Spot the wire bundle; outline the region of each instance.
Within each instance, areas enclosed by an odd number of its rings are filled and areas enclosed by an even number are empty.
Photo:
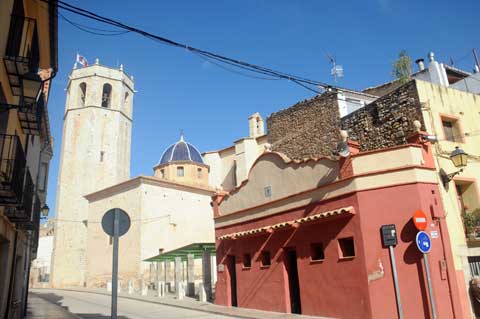
[[[287,73],[228,57],[215,53],[190,46],[122,23],[122,22],[99,15],[93,12],[70,4],[60,0],[40,0],[40,1],[54,5],[61,9],[80,16],[121,29],[122,30],[110,30],[98,29],[74,22],[68,19],[64,15],[59,14],[61,18],[65,19],[67,22],[83,31],[94,34],[108,36],[119,35],[131,32],[135,33],[157,42],[175,47],[182,48],[228,71],[253,78],[267,80],[288,80],[304,88],[317,94],[323,93],[317,89],[331,90],[335,87],[326,83]],[[241,69],[239,70],[232,70],[230,67]],[[239,72],[241,70],[249,72],[249,73]]]

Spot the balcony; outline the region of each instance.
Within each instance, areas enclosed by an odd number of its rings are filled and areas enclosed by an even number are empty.
[[[28,93],[35,92],[38,83],[42,83],[38,73],[40,58],[39,44],[37,28],[35,19],[15,15],[11,16],[9,33],[5,53],[4,62],[13,96],[17,96],[27,104],[35,103],[38,97]]]
[[[35,201],[33,207],[32,221],[29,223],[25,224],[25,228],[31,230],[31,247],[33,256],[36,257],[36,256],[38,249],[39,234],[40,228],[41,203],[40,199],[39,199],[38,195],[35,195]]]
[[[26,221],[20,225],[22,229],[34,231],[38,231],[39,229],[40,222],[41,208],[41,202],[39,197],[35,194],[36,195],[32,196],[33,202],[33,206],[31,212],[31,220],[28,222]]]
[[[0,135],[0,205],[6,205],[5,215],[13,222],[18,223],[32,222],[32,216],[34,189],[34,185],[29,171],[26,165],[26,161],[24,152],[18,136],[12,135]]]
[[[30,105],[23,105],[18,108],[18,116],[20,124],[24,134],[39,135],[40,133],[42,117],[44,113],[44,98],[42,93],[37,102]]]

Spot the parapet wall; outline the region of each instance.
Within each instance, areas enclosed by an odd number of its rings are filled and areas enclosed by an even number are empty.
[[[340,117],[336,93],[326,93],[298,103],[291,107],[272,114],[267,118],[268,130],[268,140],[274,151],[281,152],[293,159],[301,159],[310,157],[331,156],[339,139],[339,130],[343,129],[348,131],[350,139],[358,141],[362,151],[379,149],[392,146],[406,144],[406,138],[416,132],[412,121],[419,120],[424,131],[425,126],[423,121],[420,102],[415,81],[412,81],[381,97],[364,107],[340,119]]]

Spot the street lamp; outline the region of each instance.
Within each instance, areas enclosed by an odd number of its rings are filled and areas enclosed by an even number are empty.
[[[458,171],[448,174],[442,169],[440,172],[441,179],[444,186],[445,187],[447,187],[448,183],[453,179],[453,177],[463,172],[463,168],[467,165],[468,158],[468,154],[466,153],[461,149],[457,146],[456,146],[454,151],[450,154],[450,159],[454,165],[455,167],[460,168]]]
[[[45,204],[41,209],[41,214],[42,218],[47,218],[49,213],[49,208],[47,204]]]
[[[23,98],[24,102],[29,104],[34,103],[37,101],[42,89],[43,82],[39,75],[35,73],[27,73],[21,77],[23,92]]]

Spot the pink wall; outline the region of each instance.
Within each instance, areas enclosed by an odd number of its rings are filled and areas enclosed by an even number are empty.
[[[446,271],[441,275],[440,261],[445,260],[442,247],[442,242],[439,226],[432,226],[430,211],[430,204],[434,204],[437,211],[442,211],[438,200],[436,205],[433,192],[438,193],[438,185],[424,184],[412,184],[368,191],[358,192],[362,229],[364,236],[365,255],[368,262],[366,266],[369,273],[377,268],[376,261],[380,259],[383,264],[385,273],[382,279],[371,281],[369,286],[373,313],[371,318],[381,318],[392,317],[392,309],[396,310],[394,289],[388,249],[382,247],[379,234],[380,225],[391,223],[396,225],[399,243],[394,250],[397,263],[397,268],[400,284],[401,299],[405,318],[430,318],[430,305],[428,299],[428,292],[422,255],[418,250],[415,243],[415,238],[417,231],[412,221],[412,215],[415,210],[420,209],[427,213],[428,224],[427,231],[438,231],[439,238],[432,238],[432,250],[428,255],[438,316],[440,318],[453,318],[452,307],[449,296],[449,287]],[[453,270],[453,263],[449,265]]]
[[[288,279],[284,264],[284,248],[296,248],[302,308],[302,314],[355,318],[365,318],[370,314],[368,295],[367,276],[364,266],[363,249],[357,248],[356,258],[346,260],[339,260],[337,238],[354,236],[357,246],[362,243],[358,216],[350,216],[346,215],[323,221],[286,229],[267,234],[229,241],[221,241],[218,246],[217,254],[218,262],[223,263],[227,255],[235,255],[237,259],[236,273],[237,279],[238,306],[280,312],[290,312],[290,304],[288,286]],[[221,234],[270,225],[278,222],[307,216],[318,204],[301,209],[243,224],[222,229]],[[227,266],[224,272],[218,274],[215,303],[230,306],[229,275]],[[355,205],[355,196],[347,196],[340,199],[322,202],[322,211],[348,206]],[[325,261],[311,261],[311,243],[320,243],[324,245]],[[264,250],[270,251],[272,256],[272,264],[269,268],[261,267],[260,253]],[[252,259],[252,268],[243,269],[243,255],[250,252]]]
[[[236,255],[238,307],[243,307],[282,312],[290,312],[288,282],[283,257],[284,248],[296,248],[302,307],[302,314],[327,316],[341,318],[395,318],[397,314],[390,259],[387,248],[381,247],[380,226],[384,224],[396,224],[399,242],[395,252],[405,318],[428,318],[430,310],[422,258],[414,242],[416,231],[411,220],[414,210],[421,209],[430,214],[430,205],[435,216],[443,216],[437,185],[427,184],[411,184],[366,191],[322,202],[320,212],[354,205],[356,215],[342,216],[271,233],[233,240],[217,241],[217,263],[224,263],[227,255]],[[452,304],[458,303],[458,291],[456,284],[450,287],[447,279],[453,267],[453,263],[443,250],[441,234],[438,223],[433,225],[430,215],[427,231],[438,231],[439,237],[432,239],[432,249],[429,258],[435,296],[439,318],[454,318]],[[265,226],[306,216],[319,204],[315,203],[304,208],[249,222],[216,230],[216,237],[229,233]],[[217,304],[230,305],[229,274],[226,266],[224,272],[219,272],[215,300]],[[354,236],[356,255],[354,259],[339,260],[338,238]],[[311,262],[311,244],[319,242],[324,244],[325,260],[320,262]],[[262,250],[270,250],[272,255],[272,265],[268,268],[261,268],[259,256]],[[252,269],[242,269],[242,258],[245,253],[252,254]],[[442,270],[439,263],[444,259],[450,269]],[[448,240],[444,251],[450,251]],[[450,288],[455,295],[452,299],[449,294]]]

